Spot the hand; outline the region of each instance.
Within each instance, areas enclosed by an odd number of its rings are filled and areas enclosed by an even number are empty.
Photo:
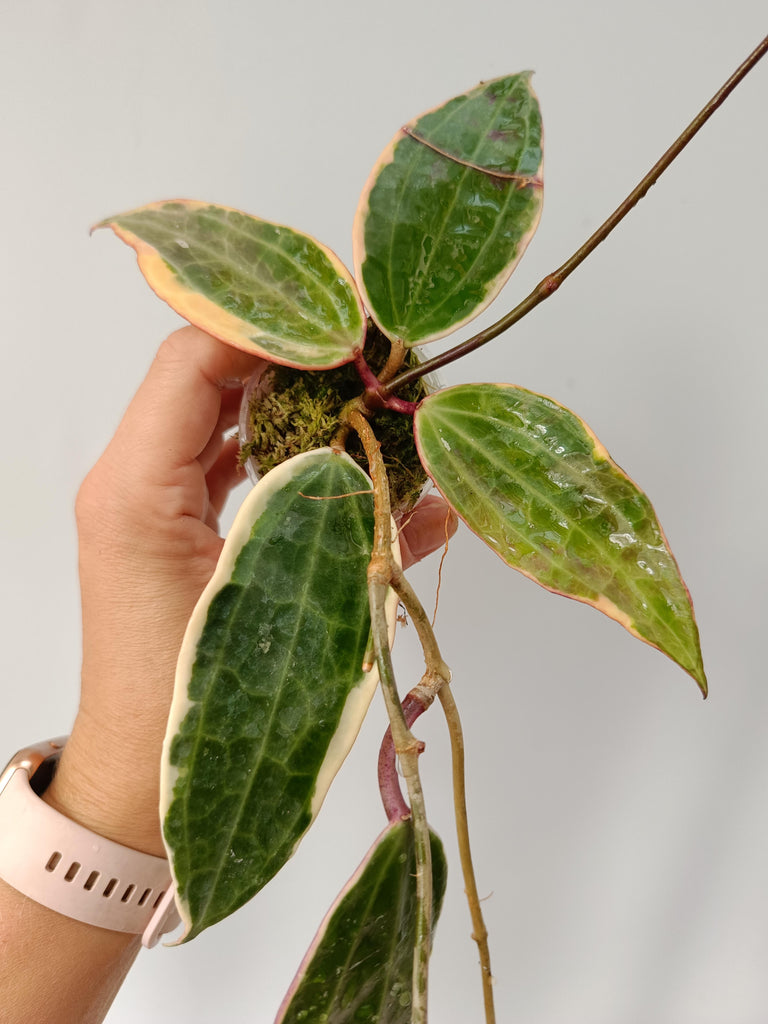
[[[222,437],[237,421],[242,392],[241,382],[265,364],[259,359],[218,342],[196,328],[187,327],[171,335],[162,346],[109,446],[83,483],[77,501],[83,624],[82,692],[79,712],[56,777],[45,796],[52,804],[98,834],[149,853],[164,855],[158,816],[160,754],[173,687],[175,664],[187,621],[216,564],[223,542],[218,533],[218,516],[232,487],[242,478],[237,462],[237,440]],[[401,539],[405,566],[441,546],[456,527],[456,519],[439,496],[429,496],[416,508],[403,529]]]

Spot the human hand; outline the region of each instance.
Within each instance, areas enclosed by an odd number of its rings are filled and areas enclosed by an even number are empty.
[[[218,533],[218,517],[231,489],[243,477],[237,463],[237,439],[223,436],[237,421],[244,379],[257,371],[264,361],[223,344],[193,327],[174,332],[163,344],[108,447],[84,481],[77,499],[83,626],[82,700],[73,731],[46,799],[96,833],[149,853],[164,855],[158,816],[160,754],[172,693],[176,660],[188,619],[217,562],[223,542]],[[442,545],[456,527],[456,519],[439,496],[428,496],[407,519],[400,538],[405,567]]]

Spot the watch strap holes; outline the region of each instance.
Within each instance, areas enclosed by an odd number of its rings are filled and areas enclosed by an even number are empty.
[[[50,857],[45,866],[45,870],[49,872],[53,872],[62,858],[62,853],[57,851],[52,853]]]
[[[167,859],[128,847],[95,833],[40,800],[37,782],[44,779],[44,764],[53,765],[54,754],[61,750],[63,739],[38,744],[20,751],[0,775],[0,879],[19,893],[58,914],[91,926],[146,938],[146,946],[154,945],[160,936],[175,928],[178,923],[171,872]],[[0,1024],[4,1023],[3,1000],[0,992]]]
[[[119,883],[119,879],[115,878],[111,878],[105,887],[102,895],[107,898],[111,896],[114,890]]]
[[[64,881],[69,882],[73,881],[76,876],[80,870],[81,864],[75,861],[71,863],[64,877]]]

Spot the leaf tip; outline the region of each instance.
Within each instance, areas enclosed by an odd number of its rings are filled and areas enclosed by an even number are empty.
[[[697,684],[702,694],[702,697],[705,701],[709,695],[707,679],[702,667],[697,673],[691,673]]]
[[[100,229],[112,227],[114,222],[114,218],[107,218],[103,220],[92,225],[89,230],[89,236],[92,236],[94,232]]]
[[[690,658],[679,657],[667,650],[655,644],[651,644],[668,656],[673,662],[684,670],[696,683],[705,701],[709,694],[707,677],[705,672],[697,634],[694,649]],[[646,639],[640,635],[639,639]]]

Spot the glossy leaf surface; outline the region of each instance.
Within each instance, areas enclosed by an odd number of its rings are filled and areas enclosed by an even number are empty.
[[[477,315],[492,301],[515,267],[538,224],[542,202],[542,129],[538,102],[530,86],[529,71],[485,83],[406,124],[382,154],[365,187],[356,216],[354,234],[356,276],[371,315],[386,333],[411,345],[440,338]]]
[[[510,385],[476,384],[450,388],[427,397],[415,413],[416,444],[428,473],[468,526],[509,564],[550,590],[590,604],[615,619],[636,636],[663,651],[692,675],[706,695],[706,683],[690,597],[648,499],[615,463],[580,419],[550,399]]]
[[[297,456],[268,473],[248,496],[228,536],[217,570],[190,620],[178,664],[175,694],[164,751],[162,799],[165,838],[177,887],[179,907],[188,939],[235,910],[257,892],[283,865],[314,818],[332,780],[356,736],[377,681],[376,673],[361,670],[370,633],[366,573],[373,537],[373,506],[369,479],[348,456],[324,449]]]
[[[361,301],[351,275],[332,252],[307,235],[229,208],[193,201],[180,200],[153,204],[104,221],[99,227],[109,227],[137,252],[139,267],[153,290],[185,319],[227,343],[285,365],[311,369],[331,368],[349,361],[364,341],[365,323]]]
[[[321,1021],[330,1024],[410,1024],[416,896],[414,843],[411,821],[407,820],[388,826],[326,916],[278,1014],[276,1024],[297,1024]],[[433,919],[437,920],[445,891],[447,868],[441,840],[430,832],[433,872]]]

